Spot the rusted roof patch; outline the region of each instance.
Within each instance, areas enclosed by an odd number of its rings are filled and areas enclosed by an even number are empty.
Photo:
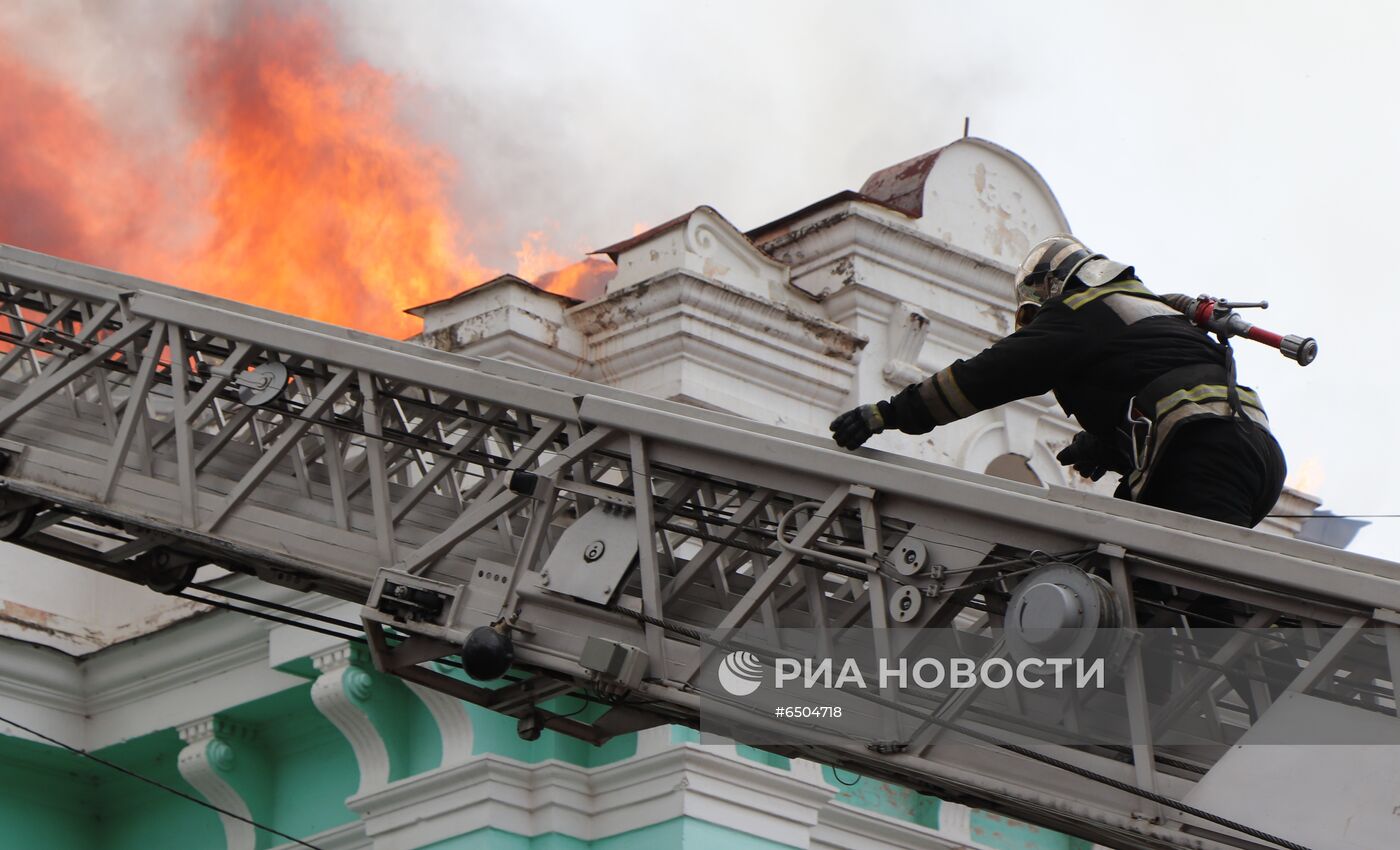
[[[945,148],[940,148],[904,161],[874,173],[861,188],[861,193],[915,218],[921,217],[923,212],[924,185],[930,172],[939,156]]]

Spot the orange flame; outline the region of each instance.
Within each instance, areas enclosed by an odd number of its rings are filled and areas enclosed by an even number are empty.
[[[8,117],[0,137],[0,235],[0,240],[98,265],[135,270],[150,245],[150,212],[159,206],[158,193],[102,123],[95,110],[69,88],[33,73],[0,37],[0,113]]]
[[[601,296],[604,292],[606,285],[617,273],[617,267],[608,261],[590,257],[539,277],[535,282],[541,289],[580,300],[588,300]]]
[[[390,74],[342,55],[321,6],[288,14],[271,2],[256,2],[236,13],[226,36],[191,36],[188,46],[187,106],[195,126],[194,141],[182,165],[143,163],[123,151],[135,147],[104,125],[96,110],[63,84],[42,78],[0,43],[0,107],[12,120],[0,137],[0,241],[173,282],[211,293],[329,322],[401,337],[418,330],[403,308],[443,298],[496,276],[465,249],[468,233],[450,198],[455,163],[443,152],[417,140],[396,118],[397,84]],[[548,246],[544,231],[527,233],[516,256],[518,274],[553,292],[584,299],[598,295],[615,269],[597,258],[574,263]]]
[[[571,264],[567,257],[556,252],[546,244],[546,237],[543,231],[533,231],[527,234],[515,256],[517,260],[517,276],[531,281],[540,288],[553,293],[581,300],[587,300],[602,295],[607,282],[616,274],[616,268],[611,263],[595,258],[588,258]]]
[[[526,234],[514,256],[517,261],[516,276],[532,281],[544,274],[561,267],[569,262],[568,258],[558,253],[548,246],[546,234],[541,229]]]
[[[179,276],[199,289],[306,316],[402,337],[413,330],[413,321],[398,310],[449,295],[467,281],[491,276],[471,255],[460,252],[461,225],[448,199],[452,165],[442,153],[417,142],[395,121],[394,81],[380,70],[340,58],[324,23],[305,14],[286,20],[260,10],[244,18],[243,27],[224,40],[196,40],[193,90],[203,131],[193,149],[216,189],[206,204],[214,225],[208,239]]]

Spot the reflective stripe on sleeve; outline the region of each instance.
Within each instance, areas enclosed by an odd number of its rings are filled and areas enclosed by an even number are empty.
[[[958,419],[935,386],[936,376],[931,376],[918,384],[918,393],[930,413],[935,425],[943,425]]]
[[[976,413],[979,409],[970,403],[957,384],[949,366],[926,379],[918,385],[918,391],[936,425],[944,425]]]
[[[1072,310],[1077,310],[1097,299],[1113,293],[1129,293],[1142,296],[1156,297],[1142,282],[1132,278],[1122,280],[1090,288],[1082,292],[1078,292],[1065,298],[1063,303]]]
[[[969,401],[958,385],[954,377],[951,366],[936,373],[933,378],[940,392],[958,418],[964,418],[978,412],[978,408]]]

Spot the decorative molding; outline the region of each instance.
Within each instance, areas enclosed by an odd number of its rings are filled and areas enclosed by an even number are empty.
[[[590,337],[590,344],[597,344],[597,338],[616,332],[632,324],[646,324],[659,311],[683,305],[701,313],[713,314],[723,321],[756,330],[814,352],[839,355],[847,359],[866,344],[866,340],[838,324],[728,284],[684,270],[674,270],[635,284],[601,299],[576,306],[567,311],[568,319]]]
[[[791,771],[770,767],[734,754],[733,748],[671,742],[668,726],[640,733],[638,756],[608,765],[586,768],[554,760],[529,764],[491,754],[394,783],[374,793],[354,796],[346,804],[359,813],[376,850],[408,850],[488,827],[529,837],[556,832],[590,842],[681,817],[715,823],[784,845],[821,850],[944,850],[971,847],[966,808],[944,804],[937,830],[836,801],[836,789],[822,779],[821,765],[797,758]]]
[[[882,370],[882,375],[889,384],[900,387],[922,380],[927,375],[918,365],[919,357],[928,334],[930,320],[920,309],[902,300],[893,306],[888,321],[888,339],[886,349],[887,360]]]
[[[789,261],[792,285],[820,301],[856,280],[840,280],[833,289],[827,280],[809,280],[812,271],[819,272],[841,257],[858,255],[905,274],[919,287],[933,285],[941,292],[957,294],[1005,310],[1011,290],[1009,284],[1015,269],[971,254],[913,227],[892,222],[887,216],[869,210],[867,205],[854,201],[848,208],[796,233],[764,244],[762,249],[780,260]],[[914,300],[891,290],[886,290],[887,294]]]
[[[298,664],[295,670],[287,667],[344,644],[343,638],[295,625],[275,623],[268,630],[268,648],[267,665],[275,669],[284,669],[309,678],[315,678]],[[327,598],[318,594],[307,599],[316,606],[293,603],[295,608],[308,614],[320,614],[348,623],[358,623],[362,606],[356,603],[335,599],[330,600],[333,604],[323,604]],[[294,623],[310,625],[319,628],[318,624],[308,618],[285,612],[280,615]]]
[[[350,744],[359,767],[360,781],[357,793],[362,795],[384,787],[389,782],[390,762],[386,743],[360,703],[372,698],[374,683],[371,674],[351,663],[355,660],[355,649],[346,643],[313,657],[313,665],[320,674],[311,687],[311,698],[316,707],[342,734]]]
[[[140,641],[115,645],[80,659],[87,714],[96,715],[135,703],[247,666],[266,667],[270,623],[240,615],[229,615],[211,610],[202,616],[172,625],[156,634]],[[231,575],[218,580],[217,586],[317,614],[341,604],[342,600],[320,594],[310,594],[263,582],[249,575]]]
[[[882,268],[885,264],[858,248],[845,258],[858,272],[851,284],[829,294],[821,303],[828,320],[849,328],[873,328],[872,339],[888,332],[892,314],[902,301],[930,319],[925,334],[924,356],[938,355],[938,362],[913,361],[912,365],[927,374],[958,356],[971,356],[1006,336],[1011,331],[1009,302],[997,303],[947,292],[951,287],[943,280],[926,281],[901,269]],[[902,285],[887,287],[897,292],[893,295],[864,279],[872,274],[880,276],[879,285],[903,280]],[[937,300],[927,297],[935,288],[940,293]]]
[[[27,721],[75,745],[95,750],[216,712],[228,706],[296,686],[305,681],[269,668],[269,624],[246,616],[213,612],[176,623],[140,640],[117,645],[82,657],[0,636],[0,698],[25,706]],[[220,586],[312,612],[326,611],[344,604],[341,600],[319,594],[306,594],[239,575],[219,580]]]
[[[823,765],[812,760],[800,758],[795,758],[790,760],[792,774],[797,777],[813,783],[825,783]]]
[[[686,251],[708,260],[724,259],[739,263],[755,284],[764,285],[771,279],[786,283],[787,265],[774,260],[760,250],[718,213],[706,207],[700,207],[691,214],[684,229],[684,242]],[[730,269],[714,269],[714,276],[721,276]],[[710,270],[702,269],[703,273],[710,277]]]
[[[939,832],[955,840],[972,843],[971,822],[971,808],[965,805],[947,802],[940,802],[939,811]]]
[[[474,743],[474,731],[470,716],[464,703],[460,700],[414,682],[403,681],[424,705],[432,716],[441,736],[442,752],[441,766],[446,767],[461,764],[471,757]]]
[[[748,415],[758,411],[789,412],[813,427],[848,396],[858,353],[866,344],[866,338],[827,320],[684,270],[647,280],[571,309],[568,318],[588,339],[588,357],[604,382],[663,397],[688,397],[717,408]],[[764,369],[754,370],[754,362],[764,363]]]
[[[179,727],[179,736],[186,745],[179,754],[177,764],[180,775],[212,804],[249,820],[253,818],[251,806],[224,776],[233,770],[238,759],[234,746],[229,743],[229,738],[248,738],[249,732],[216,717],[207,717]],[[228,850],[256,850],[257,830],[251,824],[220,813]]]
[[[504,323],[486,328],[477,339],[450,350],[460,355],[484,358],[491,358],[555,372],[569,376],[593,380],[593,365],[578,353],[586,349],[586,344],[581,335],[567,328],[560,328],[560,339],[569,339],[568,345],[550,343],[519,332],[516,327]]]
[[[636,752],[634,757],[650,756],[681,745],[673,739],[673,728],[668,725],[660,725],[645,729],[636,733]]]
[[[82,675],[73,659],[60,651],[28,643],[0,638],[0,670],[5,671],[0,678],[0,698],[7,698],[26,705],[74,715],[87,714],[87,701],[84,697]]]
[[[585,346],[582,336],[565,321],[564,303],[559,296],[541,292],[525,283],[496,287],[488,299],[476,299],[469,293],[439,315],[425,315],[425,327],[433,326],[415,339],[424,345],[448,352],[470,352],[473,356],[485,351],[528,350],[531,356],[546,362],[551,369],[568,374],[578,371],[581,365],[580,356]]]
[[[573,822],[575,826],[583,825],[586,815],[578,800],[588,798],[586,770],[556,762],[529,765],[486,753],[460,765],[445,767],[396,782],[372,793],[352,796],[345,804],[359,814],[376,849],[419,847],[483,828],[493,828],[524,835],[531,835],[537,814],[541,821],[547,808],[552,823]],[[564,777],[555,779],[554,785],[573,785],[572,794],[535,795],[532,774],[548,769]],[[560,831],[582,837],[579,832],[566,828]]]
[[[267,655],[267,628],[257,620],[215,616],[190,623],[180,631],[181,639],[164,642],[161,648],[162,664],[151,664],[151,644],[116,647],[85,660],[85,684],[88,690],[87,705],[90,714],[98,714],[160,695],[187,686],[192,682],[249,665],[265,667]]]
[[[1036,437],[1040,418],[1036,412],[1028,411],[1017,405],[1008,404],[1001,407],[999,412],[1003,425],[1008,450],[1029,460],[1036,456]]]
[[[821,810],[820,822],[813,831],[810,847],[814,850],[963,850],[973,846],[945,828],[940,807],[940,828],[933,829],[847,804],[834,801]]]
[[[364,817],[367,833],[382,850],[414,848],[486,827],[529,836],[558,832],[591,841],[684,816],[721,824],[780,843],[804,847],[821,807],[835,793],[833,788],[740,757],[715,753],[700,745],[685,743],[603,766],[586,768],[554,760],[529,765],[489,753],[472,758],[469,762],[396,782],[373,794],[353,796],[346,804]]]

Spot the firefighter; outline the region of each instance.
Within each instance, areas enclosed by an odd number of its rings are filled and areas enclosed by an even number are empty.
[[[837,444],[854,451],[872,435],[891,428],[915,435],[1014,400],[1053,392],[1066,414],[1075,417],[1083,429],[1056,458],[1095,482],[1110,470],[1122,476],[1115,496],[1245,527],[1257,525],[1277,503],[1287,467],[1256,392],[1234,382],[1234,361],[1227,342],[1214,340],[1142,284],[1131,267],[1092,252],[1072,236],[1047,238],[1032,248],[1015,275],[1016,331],[970,359],[958,361],[885,401],[863,405],[838,416],[830,426]]]

